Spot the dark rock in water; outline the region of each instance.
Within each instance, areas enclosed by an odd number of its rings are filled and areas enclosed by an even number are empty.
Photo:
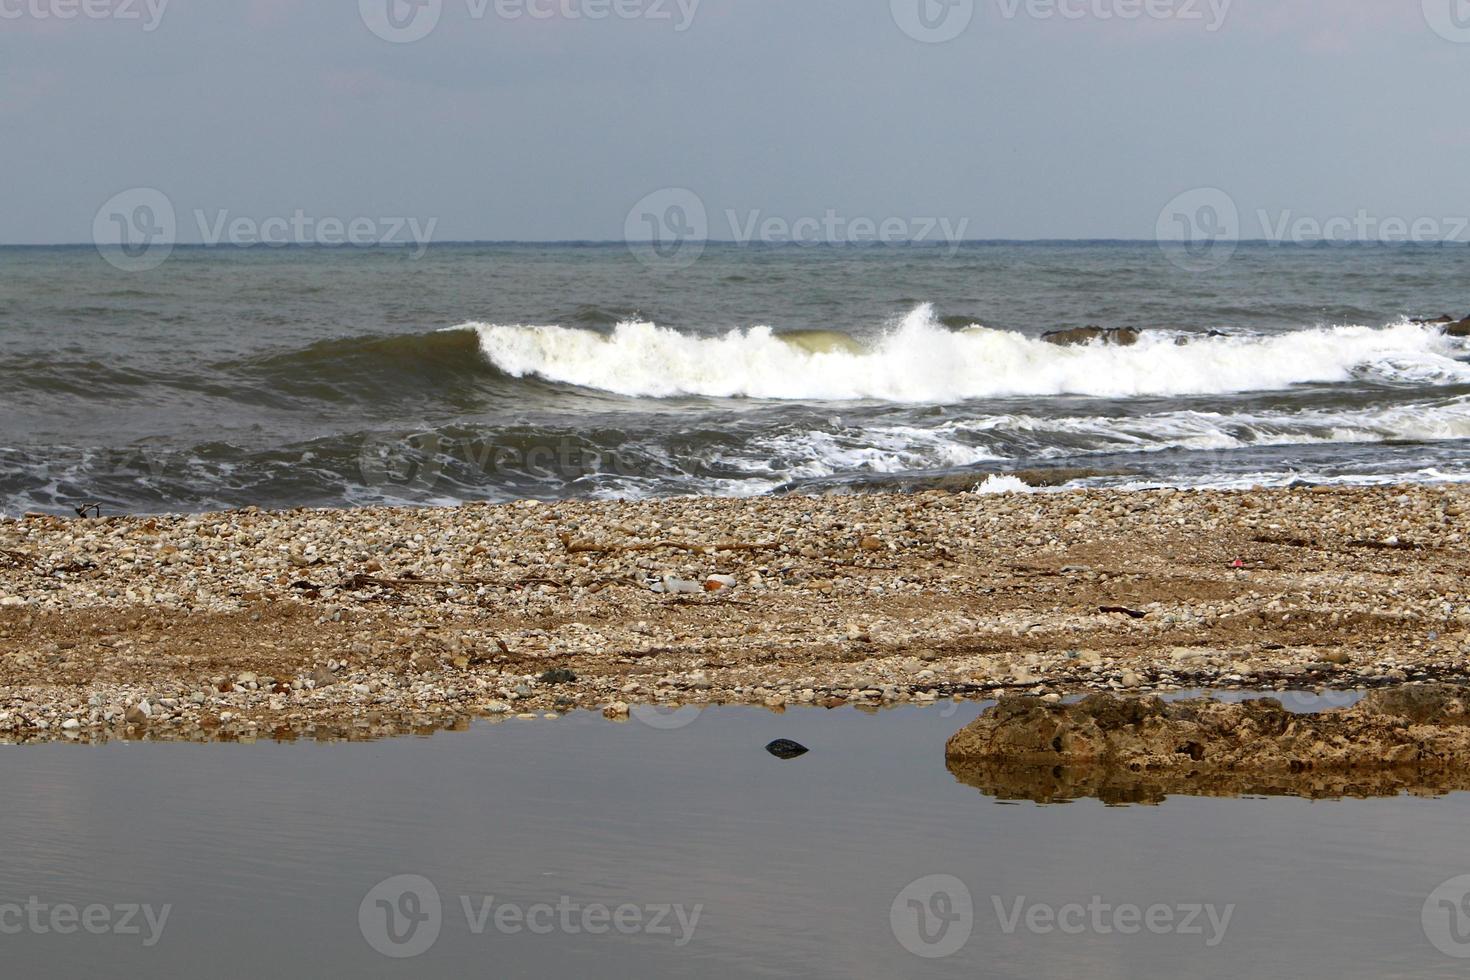
[[[1042,335],[1042,340],[1060,346],[1077,346],[1099,341],[1106,345],[1125,346],[1135,345],[1140,337],[1140,331],[1132,328],[1113,328],[1109,329],[1095,326],[1066,330],[1052,331]]]
[[[1432,319],[1410,319],[1411,323],[1423,326],[1438,326],[1442,328],[1444,333],[1450,336],[1462,338],[1470,337],[1470,316],[1458,321],[1448,315],[1442,315]]]
[[[1231,335],[1221,331],[1212,329],[1206,333],[1193,335],[1181,335],[1176,338],[1175,342],[1176,346],[1187,346],[1196,339],[1200,337],[1211,339],[1226,338]]]
[[[766,746],[766,750],[772,755],[783,760],[791,760],[807,754],[810,750],[803,745],[787,739],[779,739]]]
[[[578,680],[577,675],[572,671],[564,669],[554,669],[544,673],[538,678],[541,683],[554,685],[574,683]]]

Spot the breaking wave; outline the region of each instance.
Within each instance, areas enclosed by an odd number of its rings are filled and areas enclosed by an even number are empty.
[[[942,325],[928,304],[918,307],[870,345],[842,333],[782,335],[763,325],[714,336],[696,336],[642,321],[622,321],[609,334],[559,326],[467,324],[455,329],[476,331],[483,356],[503,373],[638,397],[738,397],[780,400],[875,400],[908,403],[948,403],[978,398],[1073,395],[1102,397],[1175,396],[1277,390],[1295,385],[1369,379],[1400,383],[1450,383],[1470,381],[1470,366],[1456,359],[1464,347],[1436,330],[1405,322],[1379,328],[1343,326],[1306,329],[1279,335],[1187,337],[1165,331],[1145,332],[1136,346],[1090,345],[1062,347],[1014,332],[974,325],[957,331]]]

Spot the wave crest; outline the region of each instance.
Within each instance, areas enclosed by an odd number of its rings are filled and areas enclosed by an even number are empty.
[[[1137,345],[1061,347],[1017,333],[977,326],[958,331],[946,328],[927,304],[917,308],[871,345],[831,341],[831,335],[780,335],[764,325],[708,337],[689,335],[645,321],[622,321],[608,335],[558,326],[467,324],[453,329],[476,331],[483,356],[502,372],[637,397],[741,397],[782,400],[875,400],[910,403],[945,403],[992,397],[1077,395],[1099,397],[1180,396],[1275,390],[1306,383],[1339,383],[1365,376],[1406,383],[1470,381],[1470,367],[1454,358],[1460,344],[1435,330],[1405,322],[1381,328],[1353,326],[1308,329],[1282,335],[1196,338],[1182,346],[1171,332],[1145,332]]]

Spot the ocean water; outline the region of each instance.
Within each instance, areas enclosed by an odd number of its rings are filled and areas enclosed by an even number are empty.
[[[844,490],[1042,470],[1100,485],[1220,485],[1470,479],[1470,346],[1408,322],[1409,317],[1470,314],[1470,248],[1243,244],[1218,268],[1194,272],[1152,243],[971,243],[955,247],[710,245],[688,269],[648,266],[623,245],[434,245],[424,253],[392,248],[177,248],[161,267],[134,273],[113,267],[93,248],[0,248],[0,512],[57,511],[97,502],[106,513],[485,500]],[[1043,331],[1089,325],[1145,329],[1138,346],[1060,348],[1038,340]]]

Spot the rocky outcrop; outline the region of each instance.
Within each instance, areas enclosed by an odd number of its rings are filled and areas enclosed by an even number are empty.
[[[1042,335],[1042,340],[1060,346],[1077,346],[1095,342],[1116,346],[1132,346],[1137,344],[1141,334],[1140,330],[1129,328],[1105,328],[1097,326],[1088,326],[1080,328],[1047,332]]]
[[[1458,321],[1446,314],[1432,319],[1411,319],[1411,323],[1427,326],[1439,326],[1447,335],[1460,338],[1470,337],[1470,316]]]
[[[1100,693],[1073,705],[1049,704],[1031,697],[1007,697],[948,741],[949,766],[962,780],[1004,796],[1046,798],[1085,795],[1147,798],[1170,793],[1293,793],[1297,795],[1353,795],[1350,789],[1361,784],[1396,793],[1416,786],[1458,788],[1470,763],[1470,687],[1434,684],[1374,691],[1352,708],[1309,714],[1291,713],[1273,698],[1231,704],[1209,699],[1168,702],[1156,697],[1124,698]]]

